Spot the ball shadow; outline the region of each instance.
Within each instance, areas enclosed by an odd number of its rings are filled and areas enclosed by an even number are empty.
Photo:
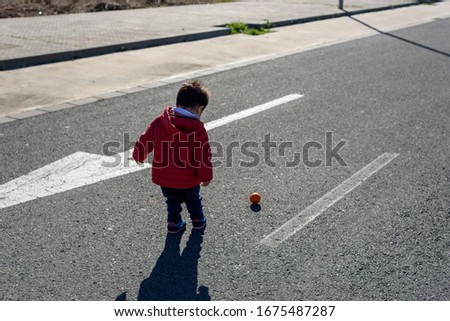
[[[258,204],[252,204],[250,207],[251,210],[256,213],[260,211],[261,211],[261,206]]]

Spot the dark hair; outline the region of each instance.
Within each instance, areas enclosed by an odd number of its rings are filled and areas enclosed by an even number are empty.
[[[204,85],[200,80],[191,80],[182,84],[182,85],[178,92],[176,102],[177,106],[191,108],[197,105],[207,107],[210,95],[210,91]]]

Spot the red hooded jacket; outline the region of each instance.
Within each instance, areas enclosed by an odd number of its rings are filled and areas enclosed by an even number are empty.
[[[136,142],[132,155],[135,161],[139,163],[144,162],[150,152],[154,152],[152,164],[152,182],[158,185],[169,188],[191,188],[203,182],[208,182],[212,180],[213,176],[213,172],[211,160],[211,151],[206,130],[203,123],[199,120],[179,115],[174,112],[171,107],[167,107],[160,116],[156,117]]]

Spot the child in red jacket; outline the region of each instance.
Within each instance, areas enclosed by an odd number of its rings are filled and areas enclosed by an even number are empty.
[[[155,118],[136,142],[133,152],[133,158],[138,163],[144,162],[150,152],[154,152],[152,164],[152,181],[161,187],[163,195],[166,199],[168,215],[168,223],[167,228],[169,233],[176,233],[185,229],[186,224],[181,215],[182,208],[180,204],[185,203],[191,219],[194,229],[203,229],[206,225],[206,217],[204,216],[200,193],[200,185],[207,186],[213,178],[213,173],[211,161],[211,151],[206,130],[200,118],[209,101],[210,92],[199,80],[185,82],[179,90],[177,96],[176,107],[167,107],[159,117]]]

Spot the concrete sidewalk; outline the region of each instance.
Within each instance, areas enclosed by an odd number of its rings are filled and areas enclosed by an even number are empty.
[[[234,21],[239,21],[254,25],[264,25],[268,19],[274,27],[315,20],[343,16],[344,12],[338,9],[339,0],[271,0],[243,0],[236,2],[201,5],[179,6],[79,14],[22,18],[2,19],[0,25],[0,69],[11,69],[40,64],[73,59],[123,51],[196,40],[227,35],[229,31],[223,26]],[[412,0],[345,0],[345,9],[354,13],[359,13],[374,9],[413,4],[418,1]]]
[[[32,67],[4,71],[0,72],[0,124],[87,104],[97,101],[112,98],[193,78],[201,78],[207,75],[260,62],[266,61],[325,46],[331,45],[382,33],[387,36],[386,32],[450,17],[450,2],[442,2],[435,5],[414,6],[398,9],[358,15],[357,20],[349,17],[343,17],[304,24],[300,24],[274,29],[275,32],[259,36],[236,35],[124,52]],[[425,50],[439,54],[439,48],[426,48],[425,44],[414,44],[405,39],[404,44],[410,46],[411,50]],[[440,53],[446,56],[450,53]],[[403,40],[391,38],[396,41]]]

